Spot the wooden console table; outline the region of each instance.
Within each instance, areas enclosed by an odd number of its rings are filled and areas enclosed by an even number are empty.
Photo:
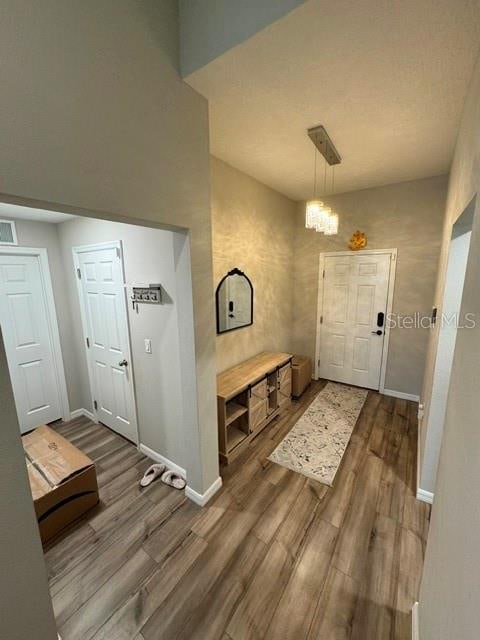
[[[223,372],[217,376],[217,392],[219,449],[221,461],[227,464],[243,451],[250,441],[286,407],[290,405],[292,388],[291,363],[293,355],[286,353],[264,352],[234,367]]]

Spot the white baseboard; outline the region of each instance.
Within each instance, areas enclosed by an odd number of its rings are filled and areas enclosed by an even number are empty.
[[[413,605],[412,610],[412,640],[419,640],[420,636],[419,635],[419,619],[418,615],[419,603],[417,602]]]
[[[186,473],[185,469],[181,467],[164,456],[151,449],[145,445],[139,443],[138,449],[145,455],[150,458],[154,461],[158,463],[166,465],[169,469],[173,470],[184,478],[186,478]]]
[[[418,451],[417,460],[417,477],[416,484],[417,482],[416,498],[420,501],[430,504],[433,504],[434,494],[431,492],[420,488],[420,455],[419,455],[421,444],[420,439],[420,435],[421,431],[420,424],[417,433],[417,453]]]
[[[187,485],[185,491],[185,495],[199,506],[205,506],[217,491],[221,488],[222,484],[222,478],[218,477],[207,490],[204,494],[200,494],[195,491]]]
[[[429,504],[433,504],[434,496],[435,495],[431,492],[427,491],[417,487],[416,498],[421,501]]]
[[[407,400],[415,402],[419,402],[420,398],[419,396],[414,394],[410,394],[394,390],[388,389],[382,389],[384,390],[380,392],[385,395]]]
[[[82,408],[75,410],[70,413],[70,419],[74,419],[83,416],[88,418],[94,421],[94,417],[93,413],[83,408]]]
[[[185,491],[185,495],[194,502],[200,506],[204,507],[207,503],[222,486],[222,480],[219,476],[204,494],[200,494],[187,485]],[[156,462],[167,465],[166,466],[170,469],[178,473],[183,477],[186,478],[186,471],[181,467],[162,455],[156,452],[145,445],[139,443],[138,450]]]

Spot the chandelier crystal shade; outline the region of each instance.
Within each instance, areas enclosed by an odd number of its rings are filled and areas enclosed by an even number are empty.
[[[308,229],[316,229],[321,215],[321,208],[323,205],[322,201],[318,200],[312,200],[307,202],[306,207],[306,212],[305,227]]]
[[[324,234],[328,236],[332,235],[336,235],[338,232],[338,216],[335,212],[329,216],[329,217],[326,225],[324,230]]]
[[[306,209],[306,220],[305,225],[307,229],[314,229],[317,231],[324,231],[326,219],[325,221],[324,205],[322,201],[318,200],[312,200],[307,202]]]

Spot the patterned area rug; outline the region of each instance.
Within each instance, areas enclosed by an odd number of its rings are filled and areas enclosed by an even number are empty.
[[[331,486],[349,441],[358,417],[366,399],[368,391],[360,388],[329,382],[319,393],[288,434],[267,459],[322,483]]]

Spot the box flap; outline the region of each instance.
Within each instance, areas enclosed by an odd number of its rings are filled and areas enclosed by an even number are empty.
[[[50,485],[50,489],[61,484],[69,478],[94,464],[86,455],[64,438],[47,426],[42,426],[22,437],[22,441],[27,459],[36,470]],[[36,484],[36,490],[41,491],[41,484],[35,474],[31,472]]]

